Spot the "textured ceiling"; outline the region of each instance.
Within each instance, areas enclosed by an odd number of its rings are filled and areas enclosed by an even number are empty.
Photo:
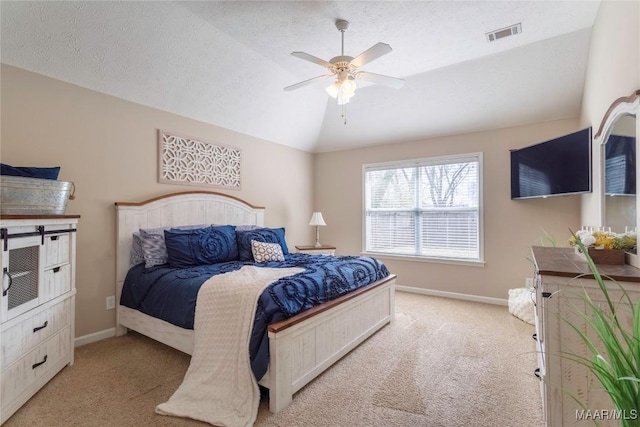
[[[318,152],[504,127],[579,116],[591,31],[600,1],[308,1],[93,2],[19,1],[0,1],[2,62],[148,106],[164,110],[307,151]],[[326,60],[340,54],[340,34],[334,25],[336,19],[347,19],[351,24],[345,35],[345,55],[355,56],[380,41],[390,44],[394,51],[362,67],[366,71],[406,78],[402,90],[360,83],[355,96],[346,107],[347,124],[342,123],[340,107],[324,91],[325,84],[309,86],[285,93],[283,87],[326,73],[321,66],[290,56],[292,51],[302,51]],[[488,43],[484,33],[521,22],[522,34]]]

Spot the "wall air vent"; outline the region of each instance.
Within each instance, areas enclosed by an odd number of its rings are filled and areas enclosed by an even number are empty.
[[[493,42],[499,39],[522,33],[521,23],[519,23],[502,29],[492,31],[486,34],[487,39],[489,42]]]

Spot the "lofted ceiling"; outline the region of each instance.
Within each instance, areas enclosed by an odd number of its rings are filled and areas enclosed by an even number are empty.
[[[310,152],[322,152],[491,129],[579,116],[592,27],[600,1],[218,1],[40,2],[3,0],[0,4],[2,62],[117,97]],[[327,81],[286,93],[282,88],[327,72],[321,66],[289,55],[298,50],[326,60],[341,54],[341,36],[334,23],[337,19],[349,20],[350,27],[345,34],[345,55],[355,56],[380,41],[391,45],[394,51],[363,66],[362,70],[404,78],[407,83],[400,89],[361,83],[346,109],[346,126],[341,117],[341,107],[323,91]],[[522,33],[489,43],[484,34],[521,22]]]

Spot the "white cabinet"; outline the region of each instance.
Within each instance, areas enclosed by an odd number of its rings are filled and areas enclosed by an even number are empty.
[[[574,325],[596,343],[598,342],[592,330],[588,328],[582,314],[589,314],[588,306],[580,296],[587,292],[592,300],[601,307],[606,307],[604,296],[596,281],[589,277],[590,270],[584,258],[572,248],[533,247],[533,253],[536,270],[534,285],[536,292],[536,335],[538,358],[538,367],[535,373],[540,379],[544,416],[547,427],[566,426],[594,426],[594,419],[603,427],[621,425],[617,417],[626,415],[616,412],[613,403],[597,379],[586,366],[572,360],[574,356],[592,358],[583,341],[570,324]],[[627,265],[604,265],[598,267],[600,272],[613,278],[626,290],[632,301],[637,302],[640,298],[640,269]],[[622,294],[619,287],[607,279],[607,288],[612,300],[619,301]],[[623,325],[631,330],[634,322],[630,314],[621,309],[617,314]]]
[[[0,270],[2,274],[0,309],[0,424],[4,422],[47,382],[65,366],[74,363],[75,276],[76,230],[79,216],[52,216],[6,215],[0,217]]]

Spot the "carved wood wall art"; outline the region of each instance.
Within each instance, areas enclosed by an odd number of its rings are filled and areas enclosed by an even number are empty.
[[[241,150],[237,148],[204,141],[159,130],[158,134],[159,166],[158,182],[162,183],[197,186],[215,187],[240,190],[241,184]]]

